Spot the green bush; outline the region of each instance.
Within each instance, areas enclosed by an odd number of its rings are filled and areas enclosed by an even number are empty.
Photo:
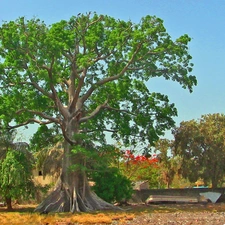
[[[29,161],[24,153],[20,151],[16,150],[8,149],[7,153],[5,158],[0,160],[0,195],[6,199],[8,209],[12,209],[12,200],[15,199],[30,199],[34,197],[34,184],[32,178],[32,166],[31,161]]]
[[[107,168],[107,169],[100,172],[96,172],[92,173],[92,180],[96,183],[93,187],[93,189],[98,196],[104,200],[111,203],[125,201],[131,198],[132,192],[133,191],[131,181],[121,174],[119,170],[116,168]]]

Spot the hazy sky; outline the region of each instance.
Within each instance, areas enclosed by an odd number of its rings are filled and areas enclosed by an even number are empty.
[[[71,16],[92,11],[102,14],[106,14],[119,19],[128,20],[138,23],[143,16],[150,15],[155,15],[163,20],[168,33],[175,39],[180,36],[186,33],[192,38],[190,45],[190,53],[193,57],[194,68],[193,73],[197,78],[198,84],[194,89],[194,91],[191,95],[187,90],[183,90],[179,85],[173,82],[164,81],[161,79],[153,79],[148,82],[149,90],[159,92],[169,95],[170,102],[174,102],[178,110],[179,115],[175,119],[178,126],[181,121],[200,118],[201,115],[211,113],[225,113],[225,91],[224,87],[225,83],[225,0],[78,0],[0,0],[0,22],[5,21],[14,20],[20,16],[24,16],[28,19],[37,17],[49,24],[56,22],[62,19],[69,19]]]

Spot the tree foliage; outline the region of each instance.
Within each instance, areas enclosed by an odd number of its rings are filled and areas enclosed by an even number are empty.
[[[0,195],[4,197],[6,201],[8,209],[11,209],[11,200],[14,199],[14,200],[19,199],[27,199],[34,198],[34,184],[32,178],[32,168],[31,164],[27,158],[26,157],[24,153],[16,150],[9,149],[6,154],[6,158],[0,160]]]
[[[55,126],[49,128],[47,125],[40,125],[37,130],[36,133],[35,132],[30,140],[30,148],[33,153],[38,152],[41,150],[46,150],[51,147],[52,147],[57,143],[60,141],[62,142],[63,140],[61,136],[59,134],[58,128]]]
[[[81,104],[83,106],[75,111],[74,115],[78,120],[78,112],[82,112],[80,120],[81,129],[92,131],[92,140],[104,137],[104,130],[112,130],[114,138],[120,138],[127,142],[130,137],[135,137],[134,141],[138,139],[152,141],[164,130],[171,127],[173,123],[171,117],[177,115],[174,105],[169,103],[168,97],[158,93],[150,93],[144,82],[153,77],[161,76],[178,82],[184,87],[192,91],[192,86],[196,84],[196,77],[188,75],[192,68],[191,57],[188,53],[187,43],[191,40],[187,35],[180,36],[176,41],[172,41],[170,36],[166,32],[161,19],[150,16],[143,18],[139,24],[117,20],[108,16],[93,14],[72,17],[69,21],[63,21],[47,26],[38,19],[26,20],[22,17],[15,21],[4,23],[1,28],[1,44],[0,48],[1,66],[1,89],[2,95],[1,102],[4,107],[1,116],[5,122],[15,121],[19,125],[25,125],[29,123],[37,123],[41,124],[56,123],[65,131],[65,126],[63,122],[63,117],[68,117],[68,111]]]
[[[0,108],[0,118],[6,127],[15,128],[33,123],[44,125],[56,124],[65,140],[61,179],[62,189],[60,184],[48,199],[38,208],[39,212],[47,208],[51,211],[84,211],[94,209],[99,209],[100,204],[88,190],[83,194],[85,179],[84,171],[71,171],[70,167],[74,164],[84,165],[82,154],[70,158],[71,152],[75,145],[80,145],[83,140],[74,138],[74,135],[83,133],[93,142],[106,144],[106,132],[110,133],[112,138],[123,141],[125,144],[134,145],[141,142],[145,147],[154,142],[167,129],[171,128],[174,124],[173,117],[177,115],[177,111],[173,103],[171,104],[167,96],[159,93],[153,93],[146,87],[146,82],[153,77],[163,77],[178,82],[182,87],[191,90],[196,83],[196,79],[191,73],[193,65],[187,48],[191,38],[186,34],[179,37],[174,41],[166,31],[162,20],[154,16],[144,16],[138,24],[115,19],[109,16],[89,13],[71,17],[68,21],[63,20],[48,26],[42,21],[36,18],[27,20],[23,17],[13,21],[3,23],[0,29],[0,85],[1,89]],[[55,195],[61,196],[61,199],[54,204]]]
[[[34,197],[34,184],[32,179],[33,177],[32,173],[33,159],[32,155],[29,151],[28,144],[24,142],[14,142],[14,138],[16,137],[16,131],[14,130],[9,131],[1,129],[0,140],[0,194],[4,199],[7,205],[8,210],[12,210],[12,200],[26,199]]]
[[[101,170],[102,171],[97,171],[92,173],[92,178],[95,184],[94,183],[93,189],[97,195],[108,202],[115,203],[113,202],[117,202],[119,203],[130,199],[133,192],[133,190],[131,182],[129,179],[122,175],[118,168],[112,167],[108,167]]]
[[[161,184],[165,184],[167,188],[169,188],[173,181],[174,177],[177,172],[178,168],[178,163],[176,159],[176,157],[174,157],[171,150],[172,146],[172,141],[171,141],[167,139],[160,139],[156,142],[155,147],[155,151],[157,152],[158,164],[158,172],[160,175]]]
[[[225,173],[225,167],[224,163],[225,157],[225,147],[224,143],[225,127],[225,118],[224,114],[216,114],[210,114],[204,115],[198,120],[194,120],[183,122],[174,131],[174,136],[175,140],[174,145],[174,152],[182,158],[181,168],[181,172],[183,176],[189,178],[190,182],[195,182],[198,178],[202,178],[207,185],[211,183],[214,188],[218,186],[223,180]]]
[[[151,188],[159,187],[158,186],[158,160],[155,155],[147,157],[142,155],[134,155],[131,150],[126,150],[122,157],[119,164],[119,168],[122,174],[132,181],[134,182],[141,181],[148,181]]]

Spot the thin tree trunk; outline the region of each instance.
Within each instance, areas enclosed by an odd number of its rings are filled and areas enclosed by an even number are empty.
[[[218,184],[218,182],[216,178],[214,176],[212,179],[212,189],[217,188]]]
[[[167,189],[171,188],[170,187],[170,183],[171,182],[167,181]]]
[[[6,197],[5,200],[6,201],[7,211],[11,211],[12,209],[12,201],[11,197]]]

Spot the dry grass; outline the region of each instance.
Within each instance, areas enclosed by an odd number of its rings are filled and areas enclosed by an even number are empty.
[[[10,212],[12,213],[0,213],[0,217],[1,225],[7,225],[11,224],[18,225],[32,225],[36,224],[43,225],[59,225],[80,224],[111,224],[115,220],[120,222],[130,220],[134,219],[132,215],[127,215],[122,213],[121,215],[107,214],[109,213],[105,214],[100,213],[95,215],[91,214],[71,214],[67,213],[63,214],[41,215],[40,215],[36,213],[14,213]]]
[[[124,222],[124,221],[133,220],[134,214],[130,212],[122,211],[113,212],[105,211],[107,212],[84,213],[74,213],[76,214],[68,213],[52,213],[46,215],[42,215],[33,212],[34,207],[30,206],[18,206],[13,208],[15,208],[13,212],[9,212],[4,208],[0,208],[0,225],[7,225],[11,224],[16,225],[68,225],[81,224],[85,225],[104,224],[104,225],[108,224],[112,224],[113,221]]]
[[[20,206],[15,208],[14,212],[7,212],[5,208],[0,208],[0,219],[1,225],[10,225],[8,224],[17,225],[75,225],[80,224],[85,225],[104,224],[102,225],[113,224],[124,224],[129,221],[131,221],[136,217],[147,214],[152,213],[161,213],[180,212],[185,211],[192,212],[201,211],[218,212],[222,211],[225,212],[225,206],[224,202],[219,204],[209,204],[203,205],[195,204],[191,205],[179,204],[171,205],[167,204],[161,205],[152,205],[148,206],[144,205],[132,206],[125,207],[123,211],[110,211],[90,213],[77,213],[73,214],[69,213],[58,213],[45,215],[41,215],[38,213],[33,213],[34,206]]]

